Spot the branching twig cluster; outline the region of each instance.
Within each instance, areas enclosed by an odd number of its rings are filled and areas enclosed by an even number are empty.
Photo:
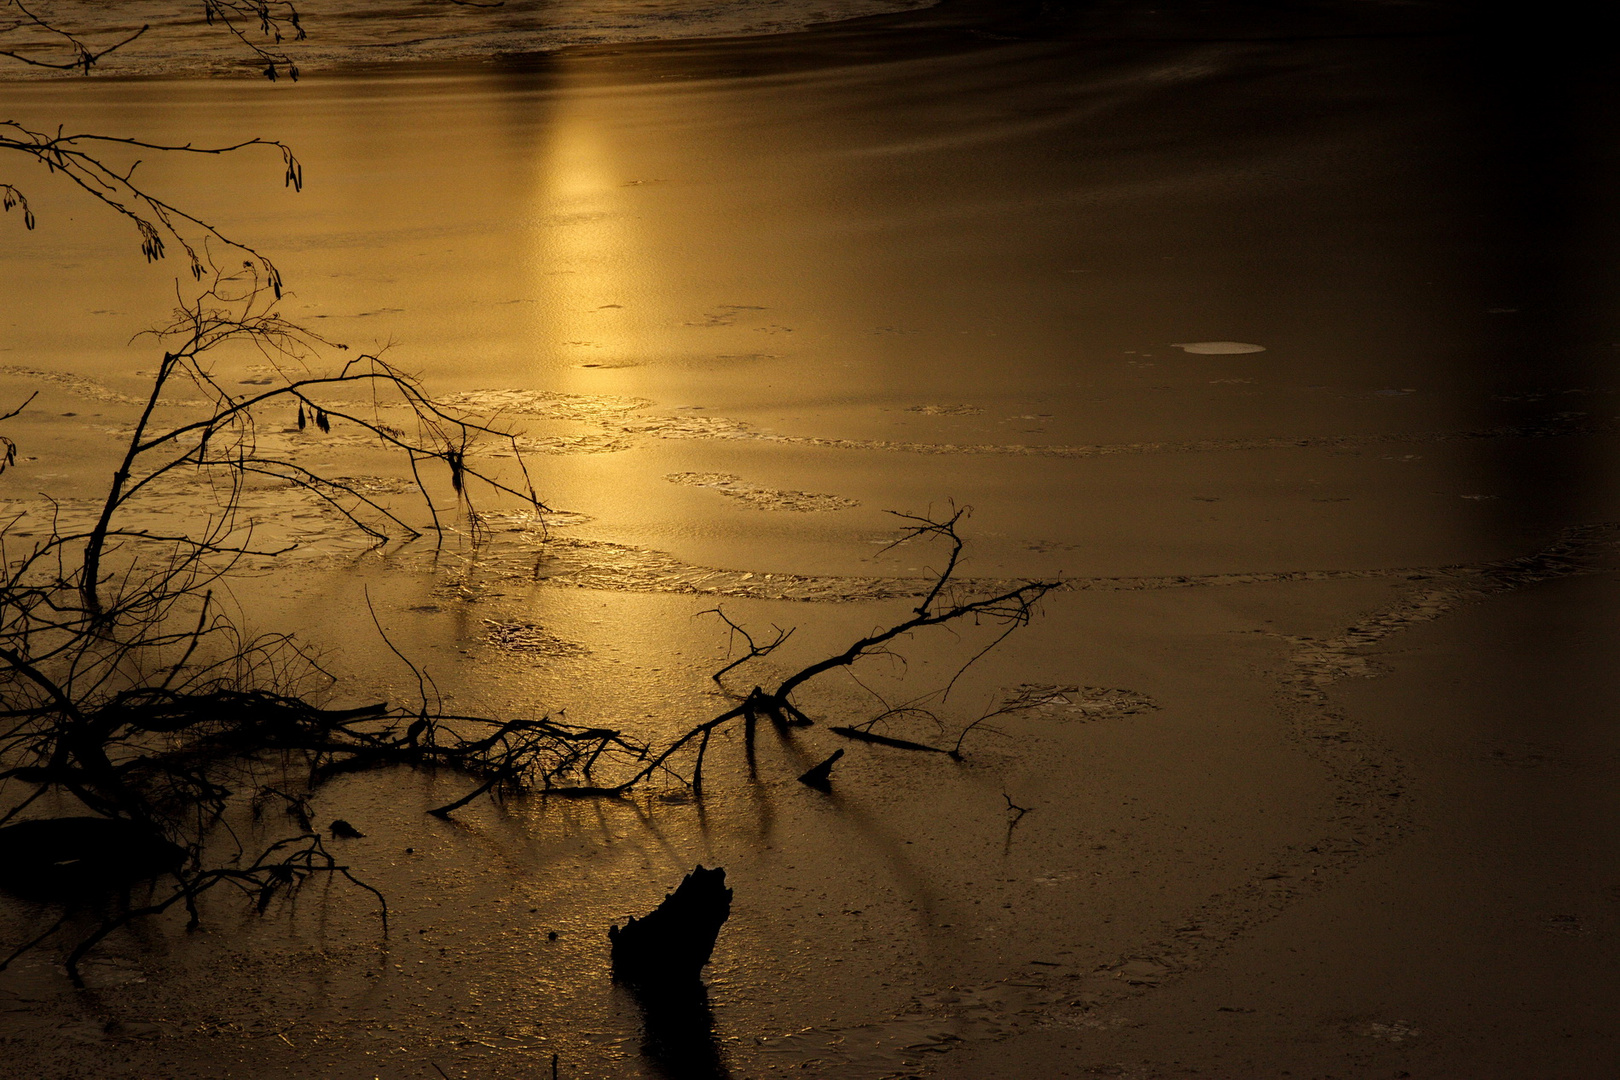
[[[17,447],[15,442],[5,434],[0,434],[0,475],[16,462]],[[21,403],[6,413],[0,416],[0,423],[12,419],[21,414],[38,395],[37,390]]]
[[[0,25],[0,56],[34,67],[88,75],[103,58],[134,43],[152,29],[148,24],[128,33],[77,29],[21,0],[4,0]],[[203,19],[232,36],[270,81],[284,75],[296,80],[299,74],[295,61],[278,47],[286,40],[301,41],[306,37],[299,12],[292,0],[201,0]]]
[[[274,147],[283,158],[285,186],[302,190],[302,167],[287,144],[258,137],[220,146],[154,142],[133,138],[33,129],[13,119],[0,119],[0,152],[12,151],[45,166],[129,221],[136,230],[147,261],[161,260],[172,243],[185,251],[189,270],[197,280],[219,269],[208,248],[216,242],[251,256],[264,280],[278,295],[284,283],[271,259],[167,201],[134,179],[142,154],[223,155],[255,147]],[[88,74],[102,58],[135,42],[151,29],[144,25],[130,33],[109,34],[72,29],[19,0],[0,0],[0,57],[30,66]],[[307,37],[298,7],[290,0],[201,0],[203,18],[232,37],[269,80],[300,77],[297,63],[279,47],[287,40],[302,41]],[[11,182],[0,182],[0,210],[20,209],[26,229],[35,229],[36,217],[23,190]],[[450,0],[466,7],[497,7],[501,5]]]
[[[430,466],[439,470],[469,518],[474,483],[543,510],[520,463],[519,487],[483,471],[471,457],[481,442],[514,437],[441,408],[408,375],[374,355],[326,364],[336,346],[283,320],[271,292],[249,267],[233,278],[217,277],[197,300],[182,303],[171,324],[156,332],[166,347],[92,525],[70,529],[56,516],[29,540],[11,536],[13,522],[0,524],[0,827],[48,793],[68,797],[92,814],[177,840],[193,860],[178,873],[179,892],[150,911],[162,910],[215,884],[255,882],[262,895],[307,873],[340,870],[305,832],[250,866],[206,867],[199,861],[204,840],[265,755],[303,754],[312,775],[332,765],[394,760],[487,769],[513,776],[537,738],[575,738],[541,722],[513,721],[483,736],[441,735],[422,717],[376,708],[331,712],[308,703],[330,678],[287,636],[245,637],[215,600],[213,588],[244,556],[278,553],[252,544],[252,524],[240,515],[245,484],[272,482],[311,493],[377,541],[420,535],[395,510],[342,478],[326,477],[295,460],[297,448],[268,448],[258,428],[266,414],[309,411],[318,421],[302,442],[327,438],[337,426],[407,458],[420,499],[440,518],[426,478]],[[202,481],[216,508],[200,527],[157,532],[134,517],[146,498],[180,480]],[[216,370],[218,352],[244,348],[273,373],[267,386],[243,397]],[[178,387],[191,396],[180,406],[168,396]]]
[[[814,722],[793,700],[794,693],[824,673],[849,668],[864,658],[888,654],[892,644],[921,630],[960,622],[987,623],[999,630],[992,641],[967,661],[951,682],[1010,633],[1030,622],[1040,601],[1057,583],[1033,581],[991,596],[973,596],[956,577],[965,545],[957,527],[969,510],[955,507],[949,516],[938,520],[924,516],[898,514],[907,523],[897,543],[936,539],[948,545],[945,562],[908,618],[862,637],[841,652],[808,665],[786,677],[771,692],[758,685],[734,707],[688,731],[654,753],[628,775],[612,785],[587,784],[551,789],[570,795],[618,795],[656,775],[671,776],[701,792],[705,757],[715,731],[741,719],[750,740],[756,723],[765,718],[782,727],[809,725]],[[937,749],[839,726],[832,730],[861,740],[911,749]],[[744,633],[751,651],[741,662],[770,654],[788,635],[777,627],[775,639],[762,646]],[[685,754],[690,756],[684,773],[675,765]],[[721,617],[737,633],[742,629],[722,613]],[[951,754],[960,757],[961,739]]]
[[[249,255],[258,275],[278,299],[284,283],[273,261],[253,248],[225,236],[214,225],[163,200],[134,179],[141,159],[116,164],[106,155],[119,152],[220,156],[256,147],[272,147],[282,156],[285,186],[301,191],[303,180],[302,167],[286,143],[256,138],[228,145],[210,146],[156,143],[131,138],[37,130],[12,120],[0,120],[0,151],[12,151],[32,159],[131,222],[140,237],[142,253],[149,262],[164,258],[171,241],[184,251],[190,273],[197,281],[220,270],[209,249],[213,241]],[[37,221],[22,191],[9,183],[0,185],[0,205],[6,210],[21,208],[26,228],[33,229]]]
[[[296,63],[286,54],[271,46],[279,46],[288,35],[295,41],[303,41],[306,37],[298,9],[289,0],[203,0],[205,18],[210,25],[221,26],[249,51],[256,60],[264,65],[263,72],[267,79],[274,81],[283,73],[296,81],[300,75]],[[256,39],[250,27],[256,26],[258,34]]]
[[[465,794],[431,811],[445,816],[483,797],[535,790],[572,797],[615,797],[657,780],[701,790],[714,735],[740,720],[750,747],[761,719],[784,728],[814,723],[795,696],[817,677],[887,654],[913,633],[958,623],[989,624],[997,633],[968,665],[1030,619],[1053,582],[1032,582],[988,596],[974,596],[960,582],[963,508],[941,518],[907,515],[900,542],[942,542],[946,559],[908,615],[787,676],[769,691],[758,685],[732,707],[657,746],[613,728],[573,725],[548,716],[505,719],[448,713],[420,670],[421,702],[414,708],[385,703],[338,710],[317,705],[332,677],[289,636],[244,636],[215,599],[215,588],[243,557],[276,555],[283,549],[255,545],[241,499],[249,484],[292,486],[320,500],[377,543],[420,535],[391,505],[344,478],[323,475],[298,460],[297,441],[353,436],[402,456],[438,532],[443,526],[428,477],[438,471],[477,532],[472,487],[542,510],[513,435],[435,405],[412,377],[375,354],[329,362],[342,348],[281,317],[282,278],[271,260],[152,193],[134,180],[140,152],[218,155],[264,146],[281,152],[287,186],[301,188],[302,169],[286,144],[260,138],[214,148],[40,130],[0,119],[0,148],[25,155],[132,222],[149,262],[178,245],[202,291],[156,332],[164,351],[92,525],[75,529],[54,516],[42,539],[27,540],[0,521],[0,827],[21,819],[45,796],[180,847],[185,863],[167,870],[175,885],[138,904],[125,903],[72,945],[66,956],[69,971],[109,933],[182,904],[196,921],[198,896],[221,885],[241,890],[261,909],[311,876],[338,874],[369,890],[329,853],[310,821],[308,791],[338,773],[389,765],[451,769],[474,782]],[[205,15],[247,47],[272,79],[297,68],[274,47],[304,31],[288,0],[203,0]],[[19,28],[56,40],[59,54],[0,49],[0,56],[83,73],[146,30],[94,45],[14,0],[0,0],[13,23],[0,23],[0,46]],[[223,863],[204,854],[237,799],[261,809],[265,798],[282,799],[300,829],[248,859],[242,850]],[[133,511],[167,485],[201,478],[215,499],[204,524],[159,531],[140,524]],[[218,353],[247,349],[272,374],[265,388],[242,394],[218,372]],[[716,682],[745,663],[771,657],[793,631],[760,640],[716,608],[748,652],[714,674]],[[476,452],[490,441],[506,441],[519,465],[516,479],[482,471]],[[873,733],[870,724],[831,729],[854,738],[907,749],[941,749]],[[17,187],[0,183],[0,205],[36,225],[27,200]],[[69,926],[67,915],[0,961],[0,969]],[[0,472],[15,463],[15,444],[0,434]],[[260,427],[274,414],[289,423],[271,439]],[[221,269],[220,245],[246,256]],[[176,403],[175,388],[200,397]]]
[[[792,636],[794,628],[785,629],[773,625],[773,637],[763,644],[758,643],[747,629],[734,621],[720,607],[697,613],[701,615],[715,615],[725,623],[729,633],[728,652],[736,643],[735,639],[741,637],[746,643],[748,651],[712,673],[711,679],[719,684],[727,673],[754,660],[767,657]]]
[[[112,917],[72,949],[72,961],[129,919],[169,909],[223,883],[247,890],[263,905],[279,889],[316,872],[348,874],[325,853],[312,829],[305,793],[336,774],[388,765],[448,769],[472,778],[474,787],[431,812],[445,816],[484,796],[535,791],[570,797],[613,797],[654,781],[680,783],[701,794],[708,751],[715,733],[740,720],[749,744],[761,719],[784,727],[814,722],[794,698],[812,679],[883,654],[914,632],[965,621],[993,627],[993,644],[1029,621],[1053,582],[1032,582],[988,596],[973,596],[956,577],[963,550],[960,509],[940,520],[908,515],[902,541],[944,541],[944,565],[906,617],[786,676],[770,691],[757,686],[732,707],[658,746],[614,728],[573,725],[548,716],[503,719],[446,712],[420,670],[421,703],[330,710],[313,703],[330,676],[288,637],[244,638],[216,607],[208,588],[247,548],[232,519],[244,476],[264,473],[314,490],[343,488],[257,449],[252,417],[278,398],[368,433],[418,463],[434,461],[465,483],[474,478],[538,507],[534,494],[481,475],[462,455],[472,435],[494,432],[439,410],[407,378],[373,358],[325,377],[290,372],[314,341],[251,302],[244,314],[198,304],[171,328],[181,340],[165,357],[94,528],[85,533],[56,532],[8,564],[0,592],[0,768],[0,827],[48,791],[68,795],[96,815],[142,824],[181,843],[191,857],[167,897]],[[180,467],[221,472],[226,480],[225,520],[202,536],[159,537],[119,526],[120,515],[158,478]],[[258,775],[273,766],[294,790],[275,789],[302,828],[249,865],[205,865],[200,852],[234,797],[267,790]],[[283,384],[248,398],[231,397],[203,359],[209,351],[236,340],[252,343],[289,369]],[[381,386],[404,398],[420,426],[413,437],[317,395],[321,389],[358,382]],[[210,396],[203,418],[164,425],[155,421],[163,386],[178,377]],[[749,643],[745,661],[769,656],[789,635],[780,629],[763,645],[723,613],[724,622]],[[839,734],[906,749],[939,749],[871,733],[835,726]],[[107,554],[127,548],[117,573],[105,574]],[[355,493],[363,505],[398,525],[398,518]],[[365,526],[357,505],[345,510],[358,525]]]
[[[275,263],[255,249],[226,237],[213,225],[169,203],[134,179],[141,153],[219,156],[258,146],[274,147],[283,158],[285,186],[302,189],[302,168],[289,147],[279,141],[256,138],[221,146],[159,143],[132,138],[33,129],[13,119],[0,119],[0,151],[12,151],[45,166],[129,221],[140,237],[141,251],[149,262],[163,259],[171,242],[184,250],[191,274],[198,280],[219,269],[208,250],[212,241],[250,255],[264,281],[279,297],[283,284]],[[0,57],[36,67],[89,74],[100,59],[131,44],[148,32],[149,25],[114,38],[69,28],[19,0],[0,0]],[[291,58],[276,48],[287,35],[299,41],[306,37],[297,8],[288,0],[201,0],[207,23],[222,27],[238,41],[272,81],[282,73],[296,80],[299,71]],[[37,220],[24,192],[13,183],[0,183],[0,210],[21,209],[25,228],[34,230]],[[92,45],[94,36],[106,38]]]
[[[0,56],[31,66],[87,74],[105,56],[128,45],[150,30],[147,24],[131,33],[92,45],[86,32],[70,30],[42,16],[19,0],[5,0],[4,9],[8,17],[0,26],[0,42],[13,45],[19,37],[31,38],[32,48],[0,48]]]
[[[259,417],[277,404],[315,412],[328,432],[336,421],[408,458],[422,501],[435,506],[422,471],[430,463],[442,468],[465,506],[472,480],[543,510],[524,471],[519,489],[468,464],[468,451],[480,438],[513,438],[436,406],[410,377],[376,356],[361,356],[322,372],[310,366],[327,343],[284,321],[250,274],[240,281],[219,280],[195,303],[184,305],[163,335],[167,348],[92,527],[78,531],[55,528],[19,552],[0,527],[0,687],[6,703],[0,714],[34,739],[30,724],[90,725],[90,736],[69,738],[52,752],[53,768],[98,771],[112,730],[92,716],[121,714],[127,686],[173,698],[215,692],[223,675],[193,662],[199,647],[234,632],[209,602],[207,589],[243,555],[277,553],[251,546],[251,523],[238,519],[243,484],[266,479],[309,491],[377,541],[419,535],[396,512],[347,481],[321,476],[285,453],[266,451],[257,435]],[[216,481],[217,512],[200,531],[164,535],[126,522],[131,509],[168,478],[199,475]],[[214,371],[209,353],[229,345],[247,345],[270,362],[278,380],[250,396],[234,396]],[[234,685],[277,685],[279,648],[231,639],[221,652],[233,666],[227,681]],[[165,395],[176,382],[204,395],[204,408],[186,418],[160,423]],[[74,792],[102,812],[120,812],[119,785],[100,775],[98,793]],[[367,391],[372,408],[333,403],[328,393]]]

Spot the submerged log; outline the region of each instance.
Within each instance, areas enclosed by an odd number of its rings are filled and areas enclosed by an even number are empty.
[[[879,734],[863,729],[846,726],[832,726],[828,730],[847,738],[899,749],[933,752],[949,754],[951,752],[942,748]]]
[[[17,895],[68,898],[88,895],[180,869],[187,855],[184,849],[165,839],[148,826],[127,820],[87,816],[34,820],[0,828],[0,887]]]
[[[823,761],[814,766],[798,777],[800,782],[823,791],[830,791],[830,775],[833,767],[844,755],[845,751],[840,748]]]
[[[733,891],[725,886],[725,872],[722,868],[706,869],[699,864],[654,911],[639,920],[632,916],[622,928],[615,925],[609,929],[614,977],[643,986],[698,985],[701,968],[709,962],[719,931],[729,916]]]

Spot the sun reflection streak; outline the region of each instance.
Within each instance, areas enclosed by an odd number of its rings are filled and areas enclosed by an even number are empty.
[[[633,359],[650,344],[636,329],[636,320],[625,318],[632,302],[645,294],[636,265],[644,259],[642,237],[622,198],[626,183],[614,138],[605,132],[575,97],[566,95],[559,101],[536,164],[535,197],[539,212],[528,269],[531,290],[539,299],[534,338],[541,351],[557,357],[559,389],[572,393],[599,392],[600,380],[583,373],[594,369],[582,365],[617,366]]]

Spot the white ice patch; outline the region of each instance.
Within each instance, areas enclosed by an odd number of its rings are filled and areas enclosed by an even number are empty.
[[[1230,341],[1205,341],[1186,343],[1172,343],[1173,347],[1179,348],[1190,354],[1209,355],[1246,354],[1266,351],[1266,347],[1258,344]]]
[[[852,508],[860,505],[857,501],[834,495],[797,491],[784,491],[759,487],[746,482],[740,477],[732,474],[716,473],[684,472],[666,475],[665,479],[673,483],[713,489],[728,497],[740,500],[757,509],[805,512],[830,511]]]

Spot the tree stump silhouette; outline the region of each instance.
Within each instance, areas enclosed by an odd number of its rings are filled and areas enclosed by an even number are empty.
[[[699,864],[653,912],[641,919],[631,917],[622,928],[615,925],[609,929],[614,977],[640,986],[689,984],[699,981],[701,968],[709,961],[721,927],[729,916],[733,891],[724,885],[725,872],[722,868],[706,869]]]
[[[668,1080],[729,1080],[730,1074],[714,1034],[714,1019],[700,971],[710,958],[720,929],[729,916],[733,891],[724,885],[725,873],[721,868],[706,869],[699,864],[651,914],[609,929],[614,977],[629,987],[642,1011],[644,1030],[642,1051],[651,1065]]]

